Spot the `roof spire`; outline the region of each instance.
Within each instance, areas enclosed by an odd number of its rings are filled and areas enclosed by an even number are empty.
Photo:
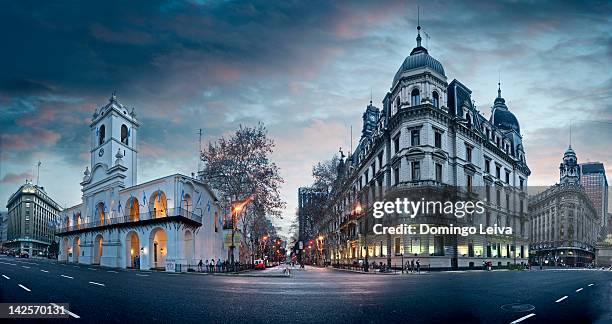
[[[501,98],[501,73],[502,72],[498,71],[498,98]]]
[[[417,6],[417,36],[416,41],[417,39],[417,47],[421,47],[421,39],[420,32],[421,28],[420,23],[420,8],[421,7]]]

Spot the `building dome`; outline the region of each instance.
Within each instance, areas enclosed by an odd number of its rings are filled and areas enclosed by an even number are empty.
[[[508,110],[508,107],[506,106],[504,98],[501,97],[501,89],[498,89],[498,97],[495,99],[493,108],[492,117],[492,123],[500,129],[505,130],[514,130],[520,134],[520,126],[518,121],[514,114]]]
[[[421,45],[420,26],[417,26],[418,35],[416,39],[417,41],[417,46],[413,49],[408,57],[404,61],[398,70],[394,77],[392,86],[395,86],[402,76],[403,73],[409,71],[421,68],[429,68],[432,70],[445,77],[444,69],[441,63],[431,56],[428,53],[427,49]]]

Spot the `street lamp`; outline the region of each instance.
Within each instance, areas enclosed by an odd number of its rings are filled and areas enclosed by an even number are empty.
[[[252,197],[248,197],[248,198],[242,201],[234,202],[231,208],[232,223],[231,244],[230,249],[231,253],[230,257],[231,267],[234,267],[235,261],[234,252],[235,248],[235,244],[234,242],[238,215],[249,202],[251,201]]]
[[[366,216],[364,219],[365,224],[364,233],[364,244],[366,251],[364,265],[364,271],[367,272],[369,271],[368,259],[369,251],[367,241],[367,233],[368,229],[367,218]],[[362,208],[360,203],[359,202],[355,208],[355,210],[356,214],[360,215],[362,212]]]

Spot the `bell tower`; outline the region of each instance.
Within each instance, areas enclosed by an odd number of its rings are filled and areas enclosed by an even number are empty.
[[[570,145],[564,154],[563,161],[560,165],[560,183],[564,185],[580,185],[580,179],[581,173],[580,166],[577,161],[577,157],[576,154]]]
[[[108,173],[115,170],[123,173],[123,183],[126,188],[137,184],[137,134],[139,125],[133,108],[128,112],[128,108],[119,103],[114,92],[109,99],[109,103],[99,109],[95,109],[90,126],[90,139],[91,143],[90,148],[92,177],[91,181],[96,182],[104,177],[98,176],[94,177],[97,170],[102,169]]]

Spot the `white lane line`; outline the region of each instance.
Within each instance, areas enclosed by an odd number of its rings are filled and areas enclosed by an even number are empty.
[[[109,270],[109,271],[106,272],[113,273],[119,273],[116,271]]]
[[[568,298],[567,294],[566,296],[563,297],[555,301],[555,303],[558,303]]]
[[[593,283],[592,283],[587,286],[590,287],[594,285]]]
[[[59,276],[70,279],[75,279],[73,277],[64,275],[63,274]]]
[[[97,271],[97,269],[91,268],[87,268],[90,270]]]
[[[530,313],[532,314],[529,314],[518,319],[510,323],[511,324],[515,324],[520,322],[526,319],[536,315],[535,313]]]
[[[23,268],[30,269],[30,267],[28,266],[22,266]]]
[[[88,283],[95,285],[101,286],[105,286],[105,284],[98,283],[96,282],[91,281]]]
[[[68,310],[64,309],[64,312],[69,315],[73,317],[74,318],[78,319],[81,317],[73,313]],[[52,305],[56,307],[60,307],[58,305],[54,303],[49,303]]]
[[[10,277],[7,276],[3,274],[2,277],[3,277],[8,280],[10,280]]]
[[[80,266],[73,265],[74,268],[78,268]]]
[[[578,292],[579,292],[583,290],[583,288],[580,288],[575,291]]]
[[[41,270],[41,272],[49,273],[49,271],[45,270]]]
[[[150,275],[140,274],[135,274],[138,276],[148,276]]]
[[[30,292],[31,290],[24,286],[20,284],[18,284],[18,286],[27,291]]]

